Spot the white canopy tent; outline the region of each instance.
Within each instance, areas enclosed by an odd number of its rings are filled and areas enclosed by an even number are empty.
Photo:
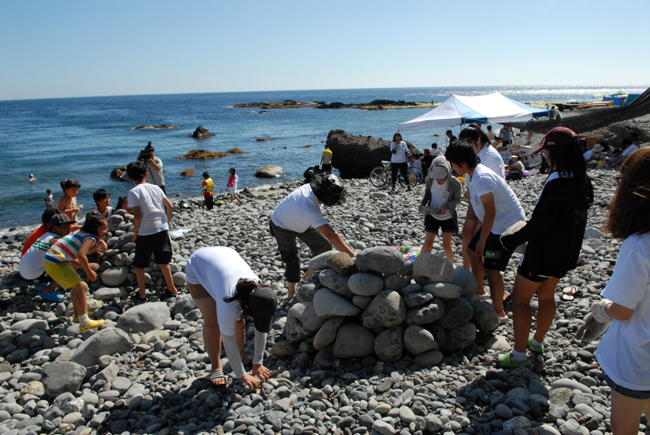
[[[446,101],[436,108],[417,118],[398,124],[398,131],[411,130],[475,123],[481,124],[488,123],[499,123],[520,122],[535,118],[550,116],[553,110],[540,109],[530,106],[505,96],[499,92],[490,94],[478,96],[461,96],[452,94]]]

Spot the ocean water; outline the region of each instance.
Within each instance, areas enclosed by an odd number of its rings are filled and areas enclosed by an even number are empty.
[[[600,101],[598,94],[610,94],[622,89],[628,92],[643,91],[640,87],[612,86],[606,87],[486,87],[363,89],[126,96],[8,101],[0,101],[0,236],[9,228],[38,224],[44,207],[45,190],[51,189],[56,201],[62,194],[59,181],[68,178],[78,179],[82,185],[77,200],[88,211],[95,207],[91,193],[100,187],[109,190],[115,206],[118,196],[127,194],[132,184],[111,180],[111,169],[135,160],[140,150],[151,140],[164,164],[167,191],[169,195],[199,195],[203,171],[209,171],[216,185],[215,190],[225,189],[229,167],[235,167],[240,178],[239,188],[268,184],[269,180],[254,178],[258,166],[273,164],[286,168],[285,180],[299,178],[307,167],[318,164],[328,132],[333,129],[341,129],[353,134],[388,139],[395,133],[397,124],[424,114],[431,109],[407,109],[380,111],[349,109],[322,110],[310,108],[269,110],[263,114],[259,108],[231,108],[236,103],[285,100],[366,103],[376,99],[442,102],[452,94],[478,95],[496,91],[523,102],[532,103],[579,101]],[[403,132],[403,137],[422,149],[434,142],[444,143],[444,128]],[[180,156],[194,149],[225,151],[236,147],[246,153],[203,162],[179,160]],[[216,136],[200,140],[187,138],[200,125],[207,128]],[[181,128],[168,130],[134,130],[133,126],[171,124]],[[181,171],[192,168],[198,172],[190,177],[180,176]],[[28,182],[30,172],[36,176],[36,182]],[[270,138],[270,141],[258,142],[257,138]],[[460,129],[452,126],[455,133]]]

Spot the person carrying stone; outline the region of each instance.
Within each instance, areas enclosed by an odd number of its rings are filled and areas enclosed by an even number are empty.
[[[291,298],[295,297],[297,283],[301,280],[300,271],[300,264],[301,260],[296,242],[297,238],[304,242],[310,249],[313,255],[318,255],[332,249],[332,245],[340,251],[353,257],[357,254],[328,223],[324,218],[322,212],[322,206],[334,206],[345,199],[346,192],[340,179],[334,175],[315,176],[311,183],[306,184],[295,190],[290,194],[276,207],[271,216],[270,223],[270,232],[275,237],[281,257],[286,265],[285,276],[288,283],[288,293]],[[302,280],[314,272],[308,269]]]
[[[270,376],[270,372],[263,364],[264,351],[268,333],[272,328],[273,318],[277,308],[277,298],[274,292],[262,285],[258,278],[235,250],[227,247],[205,247],[194,252],[188,261],[185,270],[188,288],[191,295],[204,320],[203,337],[206,349],[211,361],[212,371],[209,376],[210,382],[216,386],[225,385],[226,380],[221,363],[221,348],[222,342],[236,377],[253,389],[259,388],[260,382],[266,382]],[[255,342],[251,374],[246,373],[244,361],[245,321],[250,319],[255,323]]]
[[[437,209],[437,213],[429,213],[425,215],[424,221],[426,236],[421,252],[430,253],[439,228],[443,231],[443,248],[447,260],[453,265],[452,235],[458,232],[458,223],[455,208],[461,199],[461,182],[451,174],[451,165],[443,155],[434,159],[427,176],[423,199],[418,207],[418,212],[422,213],[422,206]]]

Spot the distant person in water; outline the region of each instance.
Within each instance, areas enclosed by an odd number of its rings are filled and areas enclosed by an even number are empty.
[[[29,181],[32,182],[36,181],[36,178],[33,174],[29,174]]]
[[[44,198],[45,203],[47,208],[54,208],[54,203],[52,191],[49,189],[46,190],[46,195]]]

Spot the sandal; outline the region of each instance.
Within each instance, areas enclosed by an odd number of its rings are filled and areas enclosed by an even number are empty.
[[[218,387],[223,386],[225,387],[227,382],[227,378],[224,374],[222,370],[216,370],[212,372],[211,372],[208,378],[211,384]],[[224,379],[226,382],[220,385],[216,384],[215,385],[212,381],[218,379]]]
[[[140,297],[139,292],[139,290],[134,291],[136,292],[130,293],[132,294],[128,297],[134,302],[135,305],[146,302],[147,298],[146,299],[146,294],[144,298]]]
[[[166,288],[160,295],[160,299],[162,300],[166,300],[173,297],[177,297],[178,295],[178,293],[171,293],[169,289]]]
[[[572,301],[577,297],[579,296],[580,290],[577,286],[571,286],[564,288],[563,291],[562,299],[566,301]]]

